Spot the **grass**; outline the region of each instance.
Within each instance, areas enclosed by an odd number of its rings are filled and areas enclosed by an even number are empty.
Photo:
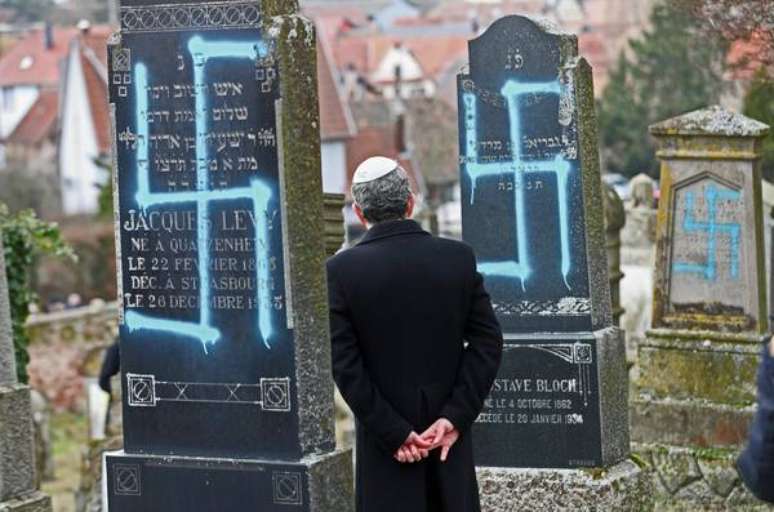
[[[79,486],[82,451],[88,442],[88,428],[86,416],[68,412],[52,414],[50,424],[52,448],[55,470],[55,480],[43,482],[42,489],[52,497],[54,512],[75,512],[75,492]]]

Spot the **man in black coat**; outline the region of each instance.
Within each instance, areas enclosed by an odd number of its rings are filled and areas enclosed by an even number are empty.
[[[738,466],[743,480],[749,489],[761,500],[774,503],[774,340],[772,340],[763,356],[763,361],[758,376],[758,410],[751,429],[749,445],[738,461]]]
[[[410,219],[415,201],[405,171],[393,160],[377,157],[364,161],[355,174],[352,191],[357,215],[370,228],[360,243],[328,260],[328,272],[334,379],[356,418],[356,488],[358,512],[476,512],[480,510],[470,429],[481,410],[501,361],[502,335],[471,248],[463,243],[433,237]]]

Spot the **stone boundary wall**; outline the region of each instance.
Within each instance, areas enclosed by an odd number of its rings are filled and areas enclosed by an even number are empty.
[[[95,302],[88,306],[59,312],[34,314],[30,316],[27,325],[30,340],[29,351],[31,360],[28,369],[31,386],[42,394],[55,410],[85,411],[86,396],[83,379],[85,375],[93,375],[98,372],[101,361],[95,361],[89,357],[95,349],[108,346],[114,341],[117,332],[118,312],[117,303]],[[87,367],[87,362],[93,367],[96,363],[97,368]]]

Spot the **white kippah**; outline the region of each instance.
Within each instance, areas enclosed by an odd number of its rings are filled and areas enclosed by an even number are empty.
[[[394,171],[399,167],[399,163],[395,160],[381,156],[375,156],[367,159],[359,165],[355,172],[353,179],[353,184],[361,184],[376,180]]]

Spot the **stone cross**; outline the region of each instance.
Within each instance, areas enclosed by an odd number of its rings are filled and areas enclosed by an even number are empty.
[[[469,72],[458,76],[460,130],[463,239],[475,248],[479,266],[507,341],[500,372],[474,428],[475,450],[485,510],[500,510],[500,505],[527,493],[541,497],[525,508],[548,509],[561,505],[552,491],[533,493],[566,481],[565,492],[586,505],[603,508],[614,505],[589,495],[582,472],[556,472],[550,470],[617,466],[628,457],[627,382],[623,336],[613,323],[606,254],[603,211],[591,69],[584,59],[578,57],[577,38],[543,22],[520,16],[510,16],[494,22],[483,35],[469,43]],[[606,481],[601,487],[639,481],[639,471],[625,463],[616,476],[621,482]],[[627,491],[614,498],[621,503],[634,503]]]
[[[120,250],[121,358],[124,393],[124,453],[108,455],[105,499],[109,510],[219,511],[264,510],[352,510],[350,454],[335,451],[333,396],[324,267],[324,221],[321,182],[314,26],[296,13],[297,2],[124,0],[121,5],[121,30],[110,43],[109,72],[117,187],[117,245]]]
[[[17,380],[6,274],[2,237],[0,234],[0,512],[51,512],[50,498],[36,490],[34,447],[34,431],[29,387],[19,384]]]
[[[638,450],[654,465],[656,474],[667,484],[669,496],[702,496],[702,503],[692,502],[690,508],[713,506],[743,508],[755,502],[735,477],[734,452],[744,446],[756,396],[755,376],[768,330],[760,159],[762,138],[768,133],[768,126],[715,105],[652,125],[651,132],[658,141],[661,164],[661,192],[657,228],[657,247],[652,328],[638,348],[639,377],[632,412],[633,440],[644,449]],[[713,451],[724,456],[710,456]]]

